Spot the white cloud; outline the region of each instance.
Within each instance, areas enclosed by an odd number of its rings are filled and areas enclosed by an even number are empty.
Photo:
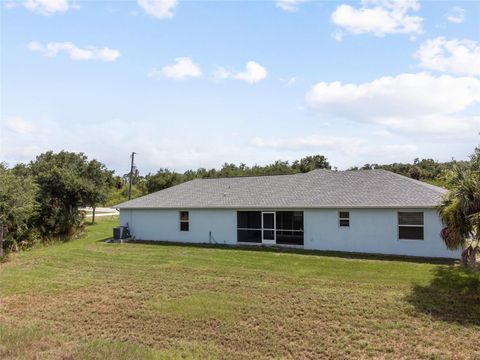
[[[291,77],[289,78],[281,78],[280,81],[285,84],[286,87],[289,87],[293,85],[297,82],[297,77]]]
[[[195,64],[189,57],[179,57],[175,59],[175,63],[171,65],[164,66],[161,70],[153,69],[148,73],[148,77],[156,77],[163,76],[179,80],[183,80],[189,77],[199,77],[203,74],[198,64]]]
[[[434,141],[415,141],[411,139],[406,140],[393,135],[387,139],[367,136],[336,134],[307,135],[305,140],[302,136],[279,135],[272,138],[259,138],[255,141],[242,130],[234,129],[212,133],[212,128],[205,129],[203,122],[197,122],[186,128],[177,124],[166,127],[164,122],[158,120],[158,114],[149,118],[141,118],[133,122],[128,117],[106,120],[96,117],[93,112],[86,125],[85,121],[66,121],[65,117],[57,118],[36,118],[34,131],[24,134],[8,131],[2,121],[0,145],[0,158],[12,165],[19,161],[26,162],[34,159],[36,155],[49,150],[58,151],[62,150],[84,152],[91,158],[95,158],[103,162],[111,169],[116,169],[119,175],[128,172],[128,161],[131,150],[137,152],[136,164],[143,174],[165,167],[182,172],[188,169],[218,167],[225,162],[253,164],[267,164],[279,159],[292,161],[301,157],[318,153],[326,155],[332,165],[342,168],[369,163],[386,163],[412,161],[415,157],[448,160],[452,157],[464,160],[474,147],[478,138],[463,140],[459,143],[450,137],[440,138]],[[178,131],[181,127],[182,136],[178,136]],[[311,134],[310,130],[306,128],[305,134]],[[209,141],[205,142],[205,136],[210,136]],[[106,151],[105,139],[109,139]]]
[[[55,57],[62,51],[66,52],[72,60],[98,60],[110,62],[117,60],[121,53],[117,50],[108,48],[109,47],[98,48],[91,46],[87,46],[84,48],[80,48],[70,42],[52,42],[45,45],[38,42],[30,42],[27,47],[32,51],[41,52],[44,56]]]
[[[12,1],[7,1],[3,3],[3,7],[6,9],[11,9],[15,8],[16,4]]]
[[[378,161],[379,154],[412,154],[419,148],[414,144],[378,144],[372,145],[366,138],[343,136],[319,135],[309,135],[297,137],[266,138],[255,137],[250,140],[250,144],[255,147],[267,150],[282,151],[280,152],[288,151],[307,154],[309,153],[320,152],[329,156],[336,154],[336,156],[342,155],[350,159],[355,158],[369,159],[373,157],[374,161]]]
[[[293,77],[291,78],[287,81],[286,86],[291,86],[296,83],[297,79],[296,77]]]
[[[418,11],[420,7],[416,0],[361,0],[361,8],[355,8],[346,4],[339,5],[331,16],[332,22],[338,26],[354,34],[372,33],[377,36],[383,36],[387,34],[404,33],[422,33],[422,18],[418,16],[413,16],[408,13],[411,11]]]
[[[224,67],[216,66],[214,71],[213,72],[213,78],[216,80],[223,80],[228,79],[231,75],[232,73],[225,69]]]
[[[355,137],[323,136],[316,135],[309,135],[309,136],[290,138],[282,138],[264,139],[259,137],[255,137],[251,139],[250,143],[255,146],[261,148],[267,148],[287,150],[324,149],[342,149],[361,146],[367,143],[366,139]]]
[[[305,1],[306,0],[276,0],[275,3],[277,7],[285,11],[290,12],[296,12],[298,9],[299,4]]]
[[[149,15],[161,19],[168,19],[174,17],[174,10],[178,3],[178,0],[138,0],[138,5]]]
[[[230,136],[217,136],[205,142],[203,137],[198,135],[198,131],[202,131],[200,126],[196,131],[182,131],[182,136],[178,136],[175,132],[165,128],[165,124],[158,121],[149,121],[142,119],[133,122],[129,119],[119,119],[105,120],[97,119],[86,126],[85,122],[79,121],[66,124],[65,119],[44,119],[38,118],[35,123],[37,127],[35,132],[22,135],[13,133],[3,136],[0,140],[0,159],[11,164],[18,162],[27,162],[34,159],[36,155],[49,150],[58,151],[62,150],[87,153],[89,157],[97,159],[123,174],[128,171],[128,158],[131,151],[137,152],[136,163],[143,175],[149,171],[154,171],[164,167],[179,171],[183,171],[190,168],[219,166],[226,161],[238,163],[245,162],[253,164],[260,160],[265,161],[270,159],[259,159],[258,149],[251,147],[246,149],[242,140],[235,139]],[[108,137],[108,149],[106,150],[105,141]]]
[[[250,84],[256,83],[266,78],[268,74],[266,68],[259,64],[253,61],[249,61],[246,65],[245,71],[241,72],[233,72],[229,71],[222,67],[217,67],[213,74],[214,78],[218,80],[221,80],[229,78],[244,81]]]
[[[232,77],[238,80],[242,80],[248,83],[255,83],[260,81],[267,77],[267,71],[264,67],[257,63],[253,61],[249,61],[246,65],[246,71],[233,74]]]
[[[7,117],[5,121],[5,127],[9,130],[14,132],[18,134],[25,134],[32,133],[35,129],[35,127],[33,123],[20,117]]]
[[[332,31],[331,36],[332,38],[337,41],[342,41],[343,39],[343,32],[341,30],[337,30],[333,32]]]
[[[44,15],[50,15],[56,12],[66,12],[69,8],[69,4],[67,0],[26,0],[24,3],[25,8],[31,11],[37,12]]]
[[[448,40],[442,36],[437,38],[429,40],[422,44],[415,55],[421,61],[420,66],[427,69],[447,72],[462,75],[480,76],[480,43],[470,40],[460,40],[456,39]]]
[[[452,8],[450,13],[446,14],[447,20],[453,23],[459,24],[464,22],[465,18],[465,11],[463,8],[456,6]]]
[[[393,77],[383,77],[364,84],[343,84],[339,82],[326,83],[320,82],[313,86],[306,96],[307,103],[320,114],[344,118],[355,121],[377,124],[392,132],[412,135],[423,136],[427,134],[448,136],[453,135],[473,135],[480,131],[480,116],[468,115],[465,111],[480,103],[480,80],[472,77],[453,77],[445,75],[436,77],[425,72],[415,74],[403,74]]]

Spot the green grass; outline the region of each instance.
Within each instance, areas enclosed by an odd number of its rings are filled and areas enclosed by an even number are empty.
[[[454,266],[417,261],[320,253],[315,254],[219,247],[139,244],[107,244],[102,241],[110,236],[117,219],[101,218],[98,223],[87,227],[87,235],[78,240],[34,249],[13,255],[7,263],[0,264],[0,358],[85,359],[160,359],[363,358],[480,359],[480,276]]]

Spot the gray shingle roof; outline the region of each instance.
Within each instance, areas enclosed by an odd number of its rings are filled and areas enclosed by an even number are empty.
[[[383,170],[338,171],[322,170],[315,170],[307,173],[288,175],[202,179],[194,180],[141,197],[118,205],[119,209],[138,208],[173,208],[177,209],[200,208],[327,208],[372,207],[433,207],[438,205],[447,190]]]

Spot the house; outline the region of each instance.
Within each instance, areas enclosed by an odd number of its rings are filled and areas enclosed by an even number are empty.
[[[140,240],[198,243],[240,244],[285,246],[306,249],[432,257],[458,257],[459,253],[448,250],[440,237],[442,226],[436,207],[447,190],[383,170],[338,171],[315,170],[310,172],[288,175],[202,179],[194,180],[141,197],[118,205],[121,225],[128,225],[132,236]]]

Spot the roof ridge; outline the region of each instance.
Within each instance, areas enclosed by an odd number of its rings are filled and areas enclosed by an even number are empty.
[[[263,177],[269,177],[284,176],[303,175],[308,173],[297,172],[299,173],[281,174],[268,174],[250,175],[246,175],[228,176],[216,177],[196,178],[188,181],[199,180],[209,180],[230,179],[246,178]]]
[[[444,193],[449,190],[444,188],[434,185],[418,180],[411,178],[407,176],[396,173],[395,172],[383,169],[376,169],[396,176],[407,180],[416,184],[430,189],[443,194]]]

